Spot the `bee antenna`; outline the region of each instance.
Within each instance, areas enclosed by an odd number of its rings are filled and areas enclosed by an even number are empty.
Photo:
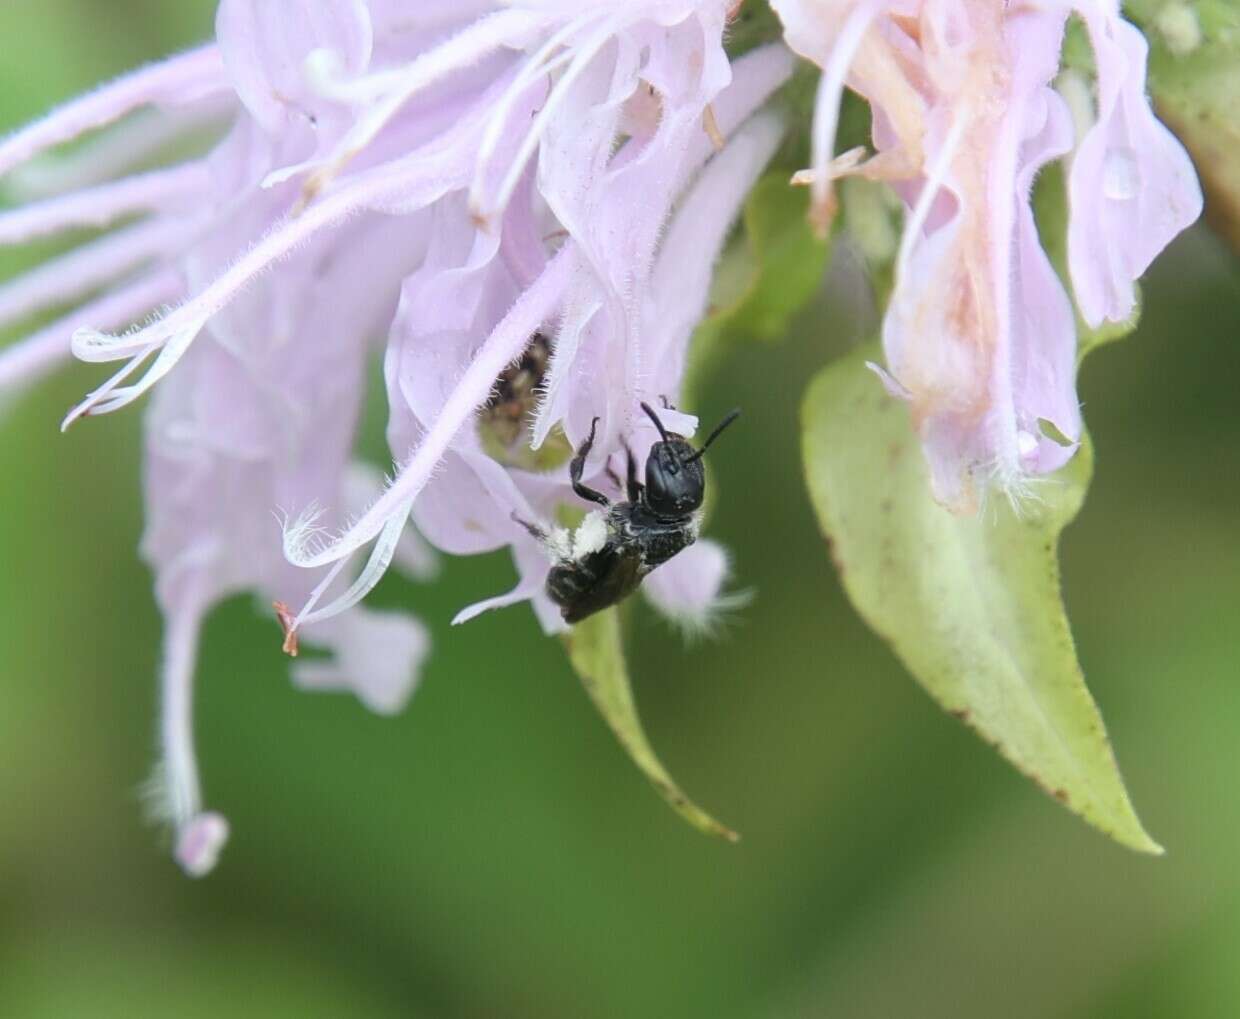
[[[655,425],[672,459],[673,466],[669,468],[671,473],[675,474],[679,472],[681,461],[663,424],[652,407],[647,402],[643,402],[639,405]]]
[[[729,412],[710,434],[701,448],[684,462],[689,464],[699,459],[726,428],[730,426],[740,415],[741,411],[739,407]]]
[[[663,424],[652,407],[647,402],[642,402],[640,405],[643,410],[652,421],[656,427],[661,437],[664,442],[670,442],[669,436]]]

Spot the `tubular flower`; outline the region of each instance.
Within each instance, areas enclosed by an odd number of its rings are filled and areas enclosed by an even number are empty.
[[[393,562],[420,578],[434,571],[434,555],[421,541],[458,555],[509,547],[520,577],[513,591],[463,610],[460,623],[491,607],[529,600],[547,631],[564,626],[542,591],[547,556],[517,519],[554,525],[563,507],[580,505],[568,484],[567,453],[600,420],[586,480],[617,498],[626,446],[640,453],[657,437],[639,405],[678,397],[690,334],[705,310],[713,265],[746,194],[777,146],[784,127],[761,107],[792,71],[792,55],[776,44],[729,63],[722,44],[731,2],[712,0],[513,0],[507,3],[299,0],[296,11],[254,0],[221,0],[215,43],[121,78],[0,142],[0,177],[26,204],[0,214],[0,243],[15,243],[76,227],[110,231],[0,288],[0,325],[76,299],[82,306],[0,354],[0,387],[22,386],[75,356],[119,369],[69,412],[64,423],[124,408],[155,388],[146,416],[146,558],[153,567],[165,629],[160,767],[151,789],[156,813],[173,827],[176,859],[193,876],[210,871],[229,832],[225,818],[204,807],[192,734],[192,687],[201,620],[219,599],[246,590],[277,603],[290,654],[304,641],[330,654],[296,663],[293,678],[305,688],[349,688],[374,711],[398,711],[410,694],[429,646],[426,630],[409,616],[368,611],[358,605]],[[675,620],[698,627],[725,601],[726,554],[706,540],[652,576],[651,602]],[[388,439],[397,467],[385,484],[353,451],[368,365],[381,354],[389,407]],[[207,130],[220,136],[209,155],[177,166],[124,176],[168,139]],[[80,134],[115,125],[57,162],[41,153]],[[669,408],[667,427],[691,436],[696,419]]]
[[[975,512],[988,480],[1018,498],[1031,477],[1059,469],[1074,453],[1082,431],[1075,386],[1076,329],[1071,302],[1040,244],[1029,201],[1033,178],[1048,161],[1070,153],[1069,269],[1078,308],[1089,325],[1126,320],[1135,308],[1134,282],[1163,247],[1201,214],[1201,194],[1190,162],[1180,143],[1155,119],[1145,94],[1146,45],[1139,31],[1120,17],[1117,0],[1039,0],[1002,4],[981,0],[927,0],[900,3],[881,0],[773,0],[792,48],[822,67],[813,135],[813,167],[799,178],[813,187],[813,220],[824,230],[834,212],[833,179],[851,173],[891,183],[905,202],[907,216],[896,265],[896,285],[882,328],[887,371],[880,371],[890,391],[908,401],[926,455],[935,497],[956,512]],[[1066,102],[1053,88],[1066,20],[1074,10],[1085,19],[1097,66],[1098,103],[1091,127],[1076,141]],[[832,158],[840,98],[845,84],[870,102],[875,155],[854,151]]]

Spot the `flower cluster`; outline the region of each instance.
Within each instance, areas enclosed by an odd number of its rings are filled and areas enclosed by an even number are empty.
[[[678,398],[689,335],[705,310],[712,267],[746,194],[778,145],[784,127],[763,105],[792,71],[792,55],[776,44],[730,63],[722,47],[731,5],[723,0],[519,0],[503,3],[302,0],[294,10],[253,0],[221,0],[215,43],[115,81],[0,143],[0,174],[35,200],[0,215],[0,242],[15,243],[70,228],[121,226],[0,289],[0,321],[103,292],[0,356],[0,385],[23,385],[73,355],[120,368],[70,412],[65,422],[122,409],[156,386],[146,417],[146,558],[153,567],[164,626],[162,761],[153,792],[159,814],[174,827],[176,858],[191,875],[209,872],[229,832],[225,818],[203,807],[192,736],[192,686],[200,622],[214,602],[242,590],[278,603],[290,653],[303,641],[331,654],[295,664],[294,679],[307,688],[350,688],[375,711],[396,711],[408,698],[429,644],[416,619],[358,605],[392,563],[428,577],[436,549],[460,555],[510,547],[520,580],[512,591],[465,609],[457,619],[528,599],[548,632],[565,625],[543,592],[547,554],[518,520],[553,522],[572,497],[565,461],[598,417],[598,438],[585,475],[593,487],[618,495],[613,463],[656,438],[639,404]],[[689,626],[707,621],[727,579],[723,549],[704,540],[656,572],[645,589],[656,607]],[[397,467],[388,481],[355,458],[355,436],[369,369],[381,355],[389,407],[388,438]],[[215,127],[221,139],[205,159],[125,176],[162,139]],[[19,166],[54,145],[112,123],[75,155]],[[696,419],[668,409],[668,427],[691,436]]]
[[[0,326],[76,301],[77,309],[0,353],[0,393],[29,383],[73,356],[117,368],[64,421],[121,410],[154,389],[146,417],[146,556],[165,623],[161,765],[153,795],[188,874],[209,872],[229,834],[225,819],[204,807],[192,737],[193,680],[201,620],[220,598],[249,590],[277,609],[291,655],[305,642],[326,652],[293,668],[302,687],[352,690],[374,711],[397,711],[411,694],[430,641],[412,617],[360,605],[391,565],[426,580],[446,554],[510,550],[519,579],[510,591],[462,609],[456,621],[527,600],[549,634],[565,624],[543,589],[549,563],[534,522],[553,530],[573,505],[569,455],[597,430],[584,481],[619,499],[627,449],[646,450],[659,436],[640,407],[656,403],[669,430],[691,437],[697,419],[676,409],[692,331],[705,312],[713,268],[746,195],[779,146],[786,127],[767,102],[794,71],[794,50],[822,67],[808,172],[814,220],[824,230],[833,214],[832,180],[850,173],[892,183],[908,209],[884,330],[887,388],[910,403],[940,501],[967,512],[992,478],[1010,492],[1066,462],[1079,438],[1073,305],[1040,246],[1030,206],[1032,178],[1050,160],[1071,152],[1070,272],[1079,312],[1091,326],[1132,313],[1135,278],[1200,211],[1200,194],[1184,150],[1154,118],[1144,94],[1145,42],[1110,0],[773,0],[791,50],[777,40],[732,60],[723,47],[736,0],[221,0],[214,43],[120,78],[0,142],[0,179],[21,204],[0,214],[0,244],[86,227],[103,231],[95,239],[0,287]],[[725,599],[727,553],[702,539],[653,572],[642,589],[657,609],[688,627],[705,625]],[[1076,118],[1054,87],[1065,23],[1074,10],[1086,20],[1097,66],[1098,103]],[[355,444],[368,375],[382,361],[392,476],[359,462]],[[875,153],[832,154],[839,102],[847,85],[872,106]],[[142,171],[171,138],[215,136],[206,157]],[[89,133],[68,155],[46,151]]]
[[[1071,282],[1081,315],[1090,326],[1126,320],[1135,310],[1134,282],[1166,244],[1200,215],[1202,198],[1189,158],[1177,140],[1155,118],[1145,95],[1146,41],[1119,13],[1118,0],[925,0],[913,4],[868,0],[771,0],[784,23],[788,45],[823,68],[813,131],[814,166],[801,178],[813,188],[815,219],[824,226],[833,214],[832,180],[851,173],[892,184],[905,203],[907,215],[896,266],[896,286],[884,320],[885,382],[894,394],[908,401],[924,446],[936,498],[957,512],[974,512],[989,481],[1018,497],[1029,477],[1054,471],[1072,456],[1082,432],[1075,386],[1076,329],[1071,302],[1040,244],[1030,204],[1032,179],[1048,161],[1071,153],[1069,255]],[[1086,101],[1077,138],[1070,105],[1054,87],[1066,23],[1073,11],[1085,20],[1097,70],[1097,109]],[[832,158],[840,97],[845,84],[869,101],[873,114],[875,155],[856,150]]]

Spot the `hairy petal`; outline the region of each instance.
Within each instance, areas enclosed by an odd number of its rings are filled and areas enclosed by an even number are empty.
[[[468,174],[470,144],[480,127],[479,110],[442,136],[400,159],[342,182],[301,214],[286,217],[257,244],[242,255],[190,301],[142,329],[121,336],[94,329],[81,329],[74,334],[74,355],[88,361],[132,360],[102,388],[89,395],[70,415],[70,422],[86,413],[107,413],[134,402],[172,369],[210,319],[224,309],[261,276],[327,229],[335,229],[367,209],[407,215],[426,207],[458,187]],[[121,387],[121,383],[158,352],[154,362],[137,383]]]
[[[657,381],[649,388],[663,390],[682,378],[691,333],[706,311],[714,267],[746,197],[771,158],[783,136],[784,124],[776,114],[758,114],[732,135],[727,147],[708,164],[676,211],[660,249],[654,272],[655,315],[646,327],[654,331],[648,363]]]
[[[718,621],[721,613],[744,602],[749,597],[744,593],[730,596],[723,593],[730,574],[730,561],[726,548],[710,539],[701,539],[671,560],[657,568],[644,580],[642,590],[649,602],[663,615],[690,635],[709,634]]]
[[[24,339],[0,350],[0,394],[14,387],[31,384],[47,373],[72,361],[69,339],[73,332],[87,322],[109,328],[121,328],[137,321],[152,310],[178,299],[184,293],[184,282],[176,270],[162,269],[88,303]]]
[[[439,416],[406,464],[401,468],[389,489],[352,525],[337,538],[316,549],[286,537],[285,554],[293,564],[307,568],[328,565],[355,551],[376,537],[391,518],[399,514],[422,490],[458,432],[476,409],[486,402],[495,378],[522,350],[560,295],[566,276],[566,262],[561,256],[550,262],[541,277],[517,302],[488,338],[444,406]]]
[[[206,165],[191,163],[167,169],[157,170],[93,188],[25,206],[0,214],[0,245],[17,244],[73,228],[107,227],[123,217],[148,212],[180,209],[185,210],[206,187],[208,178]]]
[[[0,143],[0,177],[45,150],[93,129],[108,125],[135,109],[151,103],[177,105],[192,102],[206,95],[223,90],[226,86],[222,63],[216,46],[205,46],[130,73],[53,111],[43,119],[19,130]]]
[[[172,217],[160,217],[147,219],[69,251],[0,286],[0,326],[4,326],[51,307],[69,303],[108,283],[123,277],[144,263],[167,255],[179,248],[187,234],[193,233],[195,223]],[[69,331],[65,335],[64,352],[69,354]]]
[[[165,606],[165,628],[160,731],[161,761],[151,788],[153,815],[173,826],[176,860],[190,877],[201,877],[212,871],[228,835],[228,824],[220,814],[204,811],[193,734],[193,682],[202,617],[205,610],[196,581],[191,579],[186,586],[187,594],[175,603]]]

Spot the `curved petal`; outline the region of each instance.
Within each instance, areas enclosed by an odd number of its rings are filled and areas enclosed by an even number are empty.
[[[687,633],[695,635],[709,634],[719,622],[722,613],[747,601],[748,593],[724,594],[724,588],[730,575],[730,558],[725,548],[713,540],[701,539],[652,572],[643,581],[642,590],[646,598],[657,610]]]
[[[1177,234],[1197,220],[1202,210],[1202,193],[1189,156],[1175,136],[1156,119],[1145,92],[1148,45],[1142,33],[1128,22],[1090,6],[1083,7],[1098,69],[1099,103],[1098,120],[1082,140],[1074,156],[1069,178],[1070,216],[1068,239],[1069,263],[1077,303],[1086,322],[1095,329],[1105,320],[1121,322],[1129,318],[1136,304],[1134,284],[1158,254]]]

